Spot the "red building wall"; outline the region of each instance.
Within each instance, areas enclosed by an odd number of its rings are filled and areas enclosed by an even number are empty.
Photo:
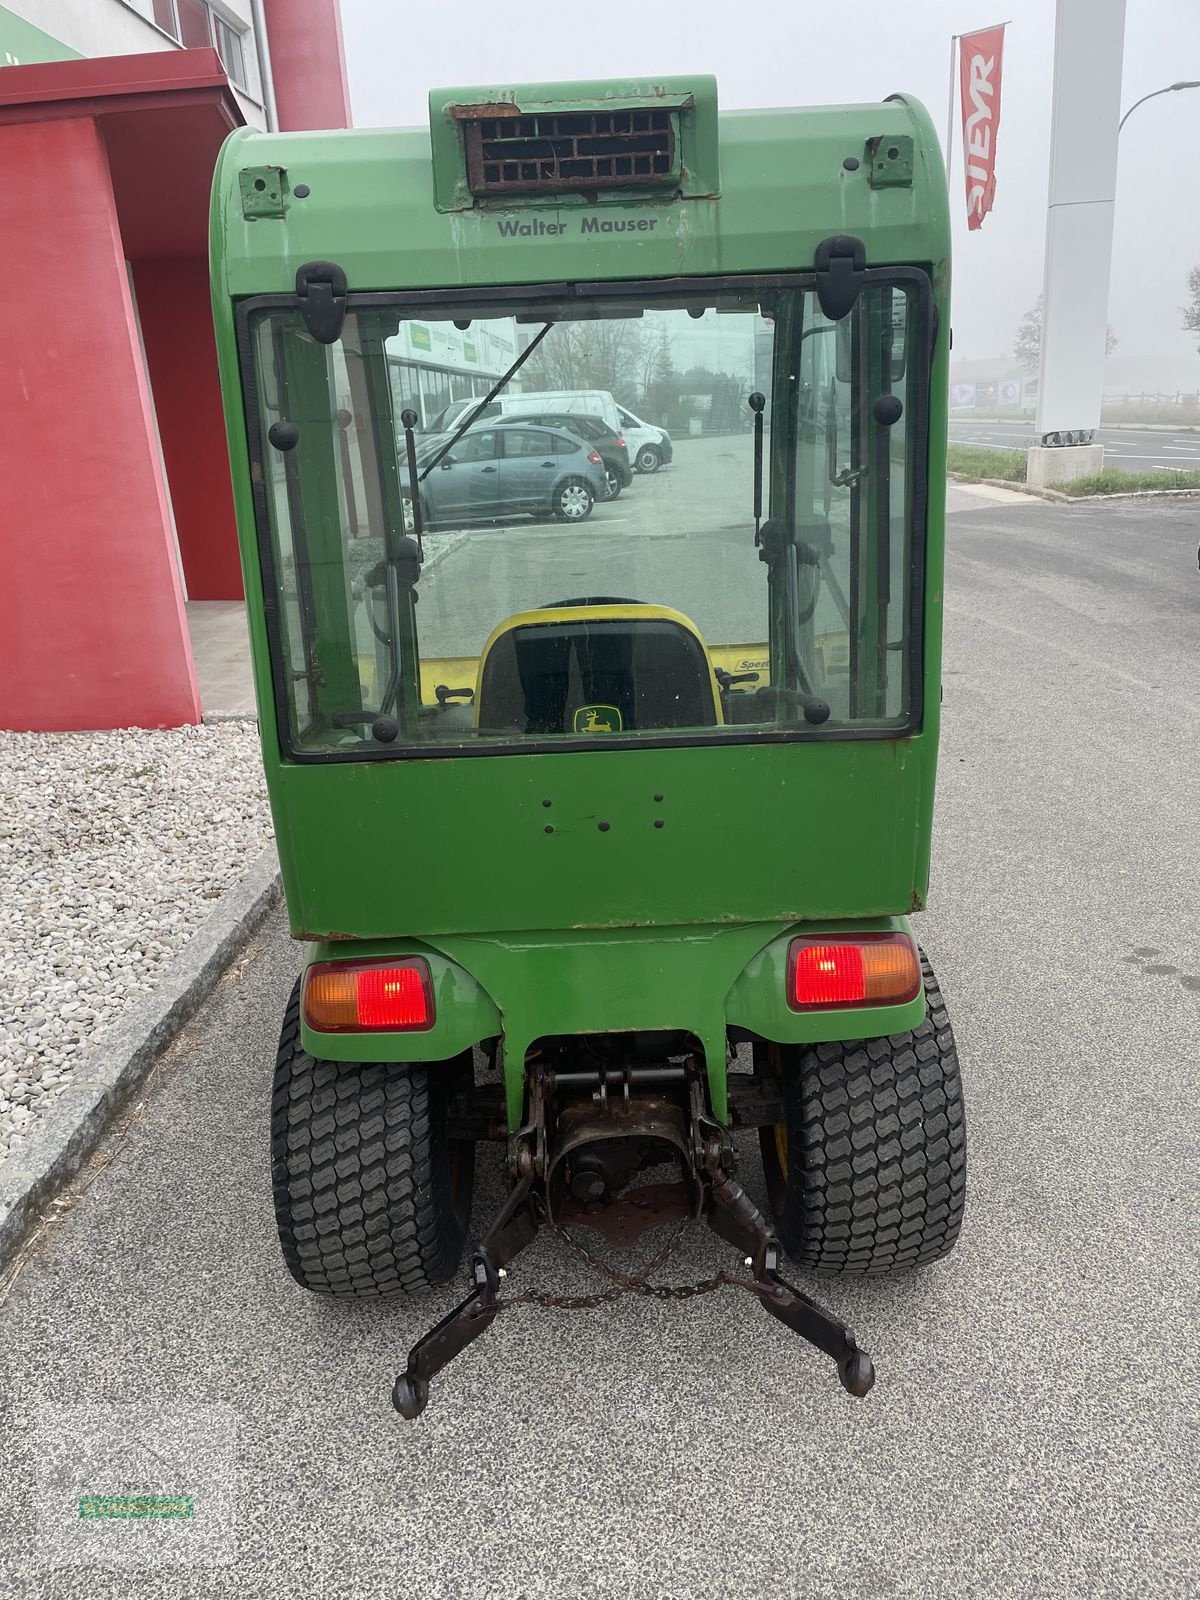
[[[200,710],[154,426],[106,154],[91,117],[0,124],[5,253],[27,287],[23,304],[4,320],[4,392],[0,400],[0,477],[3,484],[4,624],[0,629],[0,727],[59,730],[112,727],[114,705],[143,727],[197,722]]]
[[[138,308],[187,590],[189,600],[238,600],[243,593],[212,324],[208,308],[209,283],[207,262],[200,258],[136,261],[133,271]]]
[[[350,110],[341,27],[339,0],[263,0],[279,126],[284,131],[311,129],[342,128],[350,126]]]

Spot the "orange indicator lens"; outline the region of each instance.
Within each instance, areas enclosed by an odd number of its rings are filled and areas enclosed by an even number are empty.
[[[827,1009],[888,1004],[904,1004],[914,999],[921,990],[921,972],[915,945],[907,935],[897,934],[865,934],[835,942],[817,936],[794,939],[790,949],[788,993],[789,1005],[796,1010]]]
[[[306,971],[303,993],[303,1012],[309,1027],[319,1032],[371,1031],[422,1031],[434,1025],[434,1005],[428,964],[419,957],[400,962],[388,961],[360,965],[346,962],[317,963]]]

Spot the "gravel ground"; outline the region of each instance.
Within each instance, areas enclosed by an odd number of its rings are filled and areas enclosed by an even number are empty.
[[[135,993],[150,989],[223,892],[237,882],[272,835],[255,727],[247,722],[157,732],[140,730],[70,734],[0,733],[0,995],[0,1161],[20,1148],[21,1136],[70,1081],[84,1051],[119,1015]]]

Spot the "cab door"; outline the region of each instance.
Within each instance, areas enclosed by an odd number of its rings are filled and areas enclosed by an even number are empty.
[[[431,496],[437,521],[456,517],[476,519],[495,517],[500,513],[500,475],[498,429],[489,429],[468,431],[430,475],[432,486]]]
[[[548,511],[560,464],[555,451],[555,437],[550,431],[540,428],[509,425],[500,430],[503,436],[503,456],[501,464],[501,492],[506,511]]]

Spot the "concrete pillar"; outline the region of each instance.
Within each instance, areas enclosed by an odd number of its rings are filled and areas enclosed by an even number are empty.
[[[171,522],[105,148],[93,120],[83,117],[0,125],[0,181],[4,196],[6,260],[19,266],[19,296],[4,324],[4,382],[0,387],[0,476],[4,497],[4,625],[0,630],[0,726],[11,729],[73,730],[196,723],[200,711]]]
[[[1104,452],[1102,443],[1065,447],[1051,447],[1033,446],[1028,449],[1026,482],[1030,488],[1052,488],[1081,477],[1089,477],[1103,472]]]
[[[225,465],[227,449],[212,322],[207,310],[209,291],[208,263],[202,257],[137,261],[132,272],[188,598],[192,600],[240,600],[244,596],[230,477]]]
[[[283,131],[350,127],[351,117],[341,27],[339,0],[263,0],[279,128]]]
[[[1036,430],[1042,442],[1065,440],[1061,448],[1091,444],[1091,435],[1101,422],[1124,35],[1125,0],[1057,0],[1048,209],[1043,292],[1044,301]],[[1095,464],[1065,456],[1052,481],[1097,471]]]

